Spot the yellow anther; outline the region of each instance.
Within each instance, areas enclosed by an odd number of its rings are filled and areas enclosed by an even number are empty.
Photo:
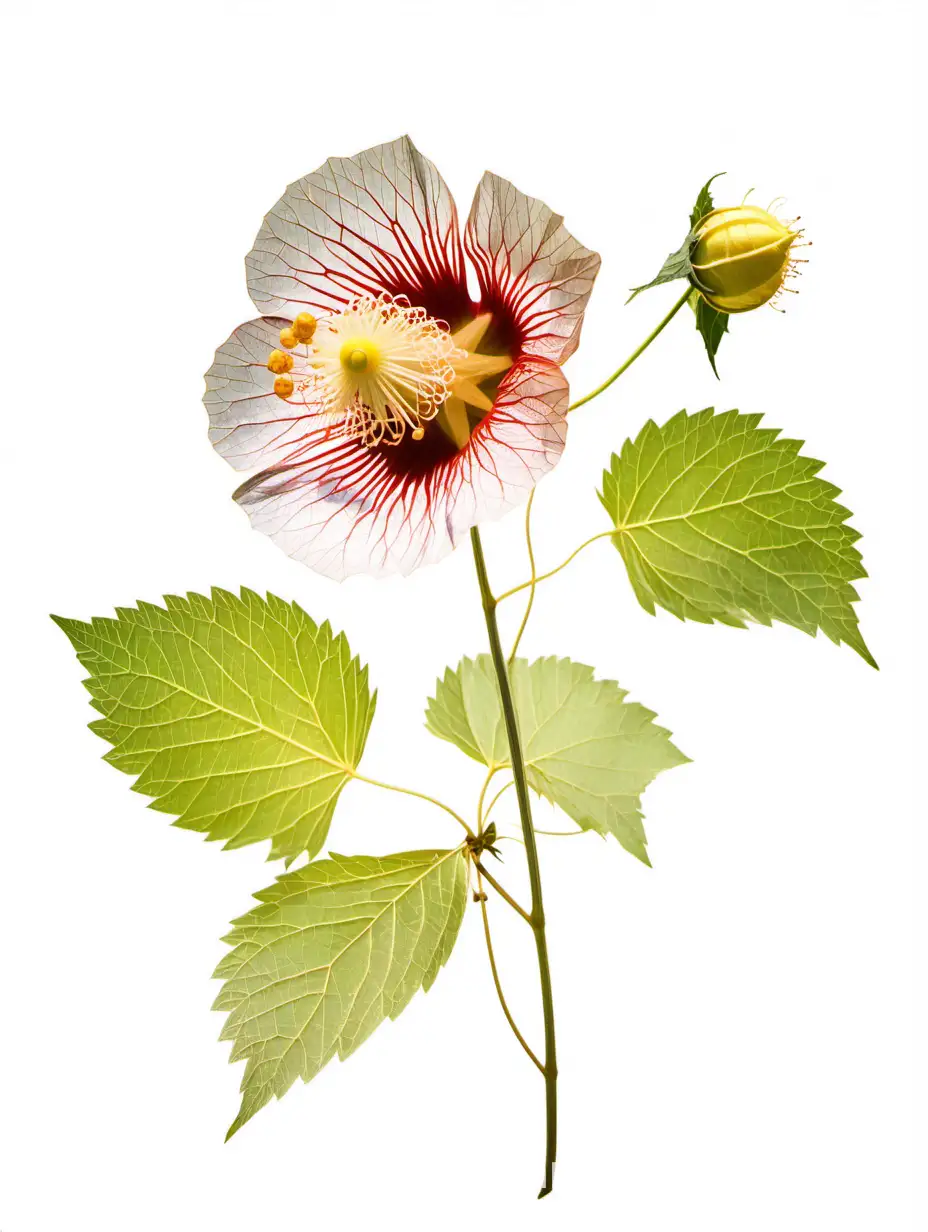
[[[315,317],[311,314],[307,312],[301,312],[295,318],[292,325],[292,330],[299,342],[304,343],[308,343],[313,338],[316,328],[317,323]]]
[[[267,367],[271,372],[279,375],[290,372],[293,367],[294,363],[293,357],[283,351],[275,349],[271,353],[267,361]]]
[[[279,398],[286,399],[293,393],[294,387],[294,381],[287,375],[281,375],[276,378],[274,382],[274,392]]]
[[[411,434],[412,439],[416,441],[422,440],[425,434],[424,428],[420,426],[414,429]]]
[[[300,340],[292,327],[286,327],[280,331],[279,338],[282,348],[291,349],[297,345]]]

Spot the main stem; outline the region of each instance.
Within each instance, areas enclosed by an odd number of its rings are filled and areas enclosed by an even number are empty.
[[[546,1104],[546,1150],[544,1183],[537,1197],[545,1197],[552,1190],[557,1138],[557,1071],[554,1009],[546,937],[541,878],[520,736],[506,659],[501,643],[496,616],[496,601],[490,587],[479,530],[475,526],[471,531],[472,546],[490,646],[504,717],[528,866],[531,894],[530,920],[535,940],[540,978],[544,1025],[544,1073]]]

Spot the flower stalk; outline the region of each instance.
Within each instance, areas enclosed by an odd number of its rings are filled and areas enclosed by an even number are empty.
[[[496,615],[496,601],[490,586],[479,530],[475,526],[471,531],[471,540],[486,625],[505,723],[528,868],[531,893],[530,921],[535,940],[541,988],[544,1028],[544,1055],[543,1072],[545,1084],[546,1122],[545,1181],[537,1197],[542,1198],[552,1191],[557,1142],[557,1068],[554,1008],[546,937],[541,876],[519,728],[511,687],[506,657],[502,647]]]
[[[569,406],[568,410],[573,411],[590,401],[604,391],[622,375],[658,336],[687,302],[692,292],[692,287],[688,284],[687,289],[676,302],[665,316],[636,349],[613,374],[592,391]]]

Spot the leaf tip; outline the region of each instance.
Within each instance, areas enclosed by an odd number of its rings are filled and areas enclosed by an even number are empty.
[[[864,641],[861,637],[858,644],[852,643],[853,647],[864,660],[868,664],[876,671],[880,670],[879,665],[875,659]]]

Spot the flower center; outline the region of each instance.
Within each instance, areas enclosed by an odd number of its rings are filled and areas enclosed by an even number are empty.
[[[439,417],[440,426],[461,449],[467,442],[472,427],[468,405],[483,415],[492,410],[493,403],[479,383],[512,367],[510,357],[481,355],[475,351],[490,324],[491,314],[482,314],[454,334],[420,307],[412,307],[403,299],[383,294],[376,297],[359,296],[342,312],[317,322],[307,314],[300,314],[291,327],[281,330],[280,341],[286,351],[305,343],[305,374],[298,387],[303,399],[340,424],[343,433],[369,446],[400,443],[408,429],[413,440],[422,440],[427,422]],[[286,400],[294,393],[293,356],[274,350],[266,365],[278,376],[273,389]]]
[[[381,352],[372,339],[366,338],[350,339],[342,345],[340,352],[340,362],[347,372],[357,375],[376,371],[381,357]]]

